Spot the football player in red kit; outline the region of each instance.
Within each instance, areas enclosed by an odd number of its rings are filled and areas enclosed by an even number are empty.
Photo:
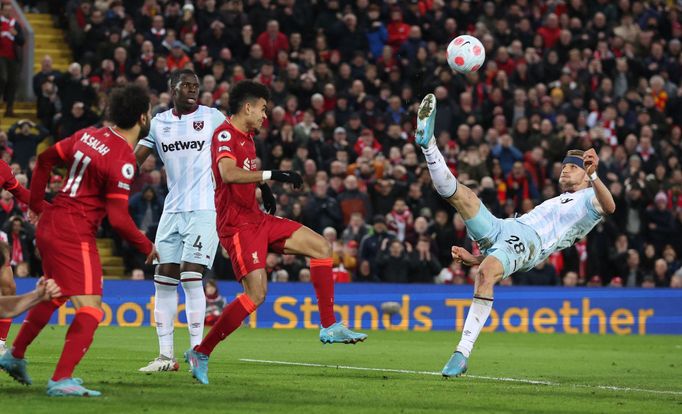
[[[25,204],[29,204],[30,193],[17,181],[9,165],[0,159],[0,188],[12,193],[17,200]],[[12,296],[16,294],[16,287],[13,276],[13,272],[9,260],[6,260],[0,270],[0,296]],[[5,351],[5,342],[11,326],[12,319],[3,317],[0,321],[0,355],[3,355]]]
[[[96,232],[105,214],[114,229],[133,246],[146,255],[148,264],[158,256],[153,245],[135,225],[128,212],[128,199],[131,183],[135,174],[135,158],[132,150],[140,137],[147,136],[151,117],[149,95],[145,89],[137,86],[129,86],[112,92],[109,99],[109,114],[114,126],[99,129],[93,128],[84,129],[50,147],[38,157],[31,188],[30,207],[36,214],[41,214],[36,233],[37,246],[41,254],[45,276],[56,281],[64,295],[56,300],[41,303],[29,312],[10,350],[0,358],[0,367],[21,383],[31,384],[24,357],[27,348],[49,321],[54,311],[70,299],[77,311],[66,335],[65,345],[53,376],[48,382],[47,394],[51,396],[100,396],[99,392],[86,389],[79,378],[72,378],[73,371],[88,349],[103,314],[101,306],[102,286],[102,272],[95,240]],[[42,208],[46,184],[52,169],[57,164],[66,164],[68,177],[50,207]]]
[[[207,384],[208,357],[217,344],[233,332],[265,299],[267,288],[267,275],[265,269],[265,259],[268,252],[305,255],[310,258],[311,278],[316,292],[321,323],[320,340],[324,343],[357,343],[365,340],[367,335],[351,331],[341,323],[337,323],[334,313],[334,284],[332,276],[332,253],[330,245],[323,237],[297,222],[271,215],[276,207],[275,199],[265,181],[270,180],[292,184],[297,189],[304,182],[298,173],[290,171],[257,171],[255,145],[253,139],[253,131],[261,127],[266,117],[269,90],[264,85],[251,81],[241,81],[231,90],[229,104],[233,116],[214,131],[212,145],[212,165],[216,186],[215,194],[218,234],[221,244],[229,254],[236,277],[243,285],[244,293],[228,305],[201,344],[186,352],[194,377],[203,384]],[[260,187],[268,214],[261,211],[256,200],[256,187]]]

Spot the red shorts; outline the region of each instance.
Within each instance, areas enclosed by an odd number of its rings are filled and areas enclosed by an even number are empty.
[[[230,236],[220,237],[220,243],[226,249],[231,260],[234,272],[238,281],[252,271],[265,268],[265,261],[268,252],[282,253],[287,239],[303,225],[284,218],[264,214],[261,222],[240,227],[237,232]]]
[[[36,233],[36,244],[40,253],[45,276],[54,280],[60,286],[63,296],[94,295],[102,296],[102,269],[94,235],[82,235],[78,237],[71,235],[65,236],[64,223],[54,224],[59,221],[51,218],[47,211],[40,220]]]

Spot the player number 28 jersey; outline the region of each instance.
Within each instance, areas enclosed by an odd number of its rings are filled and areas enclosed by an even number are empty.
[[[597,211],[592,202],[595,195],[594,191],[591,187],[571,193],[565,193],[544,202],[519,218],[517,220],[533,228],[541,239],[541,257],[538,261],[543,260],[552,253],[569,247],[579,240],[585,237],[602,219],[602,215]]]
[[[215,210],[214,201],[213,184],[211,174],[211,141],[214,130],[226,119],[219,110],[200,105],[195,112],[178,117],[171,109],[156,115],[152,120],[149,136],[140,140],[138,144],[151,148],[155,148],[165,166],[167,176],[168,194],[165,200],[164,212],[172,213],[202,210]]]

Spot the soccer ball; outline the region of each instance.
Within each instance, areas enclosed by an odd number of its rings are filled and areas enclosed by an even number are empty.
[[[481,42],[475,37],[468,35],[461,35],[452,40],[448,46],[447,51],[447,61],[449,65],[453,70],[463,74],[474,72],[480,69],[485,60],[485,50]]]

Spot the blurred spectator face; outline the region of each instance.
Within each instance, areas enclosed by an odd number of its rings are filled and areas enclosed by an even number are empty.
[[[15,272],[15,276],[19,278],[23,278],[31,276],[30,275],[28,262],[21,262],[17,264]]]
[[[164,27],[164,20],[162,16],[160,15],[155,15],[152,21],[152,26],[155,30],[159,31],[163,29]]]
[[[626,263],[629,269],[637,269],[640,263],[640,256],[637,250],[631,249],[629,249],[627,255],[627,259]]]
[[[315,162],[309,159],[305,161],[304,166],[304,172],[306,176],[313,176],[316,174],[317,170]]]
[[[81,118],[83,115],[85,110],[85,106],[83,102],[74,102],[71,112],[74,118]]]
[[[399,214],[400,214],[404,213],[407,209],[407,206],[404,200],[400,199],[399,199],[394,203],[393,210]]]
[[[211,92],[206,91],[201,94],[201,97],[199,101],[200,104],[205,106],[212,107],[213,105],[213,98]]]
[[[80,64],[75,62],[69,65],[69,70],[68,68],[69,74],[75,79],[79,79],[82,75],[82,68]]]
[[[414,229],[417,234],[426,234],[426,233],[428,229],[428,224],[427,220],[423,217],[419,216],[414,222]]]
[[[402,242],[395,240],[391,242],[389,249],[389,253],[391,257],[393,257],[397,258],[401,256],[403,252],[404,248]]]
[[[655,275],[659,278],[663,278],[665,277],[668,270],[668,266],[666,261],[663,259],[659,259],[655,261],[654,270]]]
[[[644,288],[655,288],[655,282],[652,276],[646,276],[643,281],[641,287]]]
[[[127,53],[126,49],[122,47],[119,47],[115,49],[114,54],[114,60],[120,64],[125,63],[127,59]]]
[[[23,227],[23,223],[21,219],[20,218],[16,218],[12,220],[11,225],[11,231],[13,234],[17,234],[21,232]]]
[[[337,239],[337,233],[335,229],[331,227],[328,227],[323,230],[323,237],[330,243],[334,243]]]
[[[671,288],[675,288],[679,289],[682,288],[682,274],[675,274],[671,279],[670,286]]]
[[[567,272],[563,278],[563,286],[568,287],[573,287],[577,286],[578,278],[577,273],[575,272],[569,271],[571,272]]]
[[[311,277],[310,270],[306,268],[302,268],[304,269],[301,269],[298,276],[299,282],[302,282],[307,283],[311,281]]]
[[[289,276],[287,271],[283,269],[281,269],[277,271],[275,275],[275,282],[288,282],[289,280]]]
[[[609,287],[618,287],[622,288],[623,286],[623,282],[621,278],[619,277],[614,277],[609,283]]]
[[[250,50],[250,58],[255,59],[253,60],[258,60],[262,59],[263,55],[263,52],[261,47],[257,44],[253,44]]]
[[[357,179],[355,176],[349,175],[344,181],[344,186],[346,190],[353,191],[358,189],[358,184]]]
[[[100,25],[103,21],[103,16],[102,12],[96,9],[97,10],[92,11],[91,16],[90,15],[92,24]]]
[[[167,70],[167,61],[165,57],[161,56],[158,56],[155,62],[155,69],[160,72],[166,72]]]
[[[523,163],[517,161],[513,164],[512,171],[512,175],[514,179],[523,179],[525,176],[525,170],[523,166]]]
[[[276,267],[279,263],[279,256],[273,253],[269,253],[266,257],[266,266],[271,269]]]

